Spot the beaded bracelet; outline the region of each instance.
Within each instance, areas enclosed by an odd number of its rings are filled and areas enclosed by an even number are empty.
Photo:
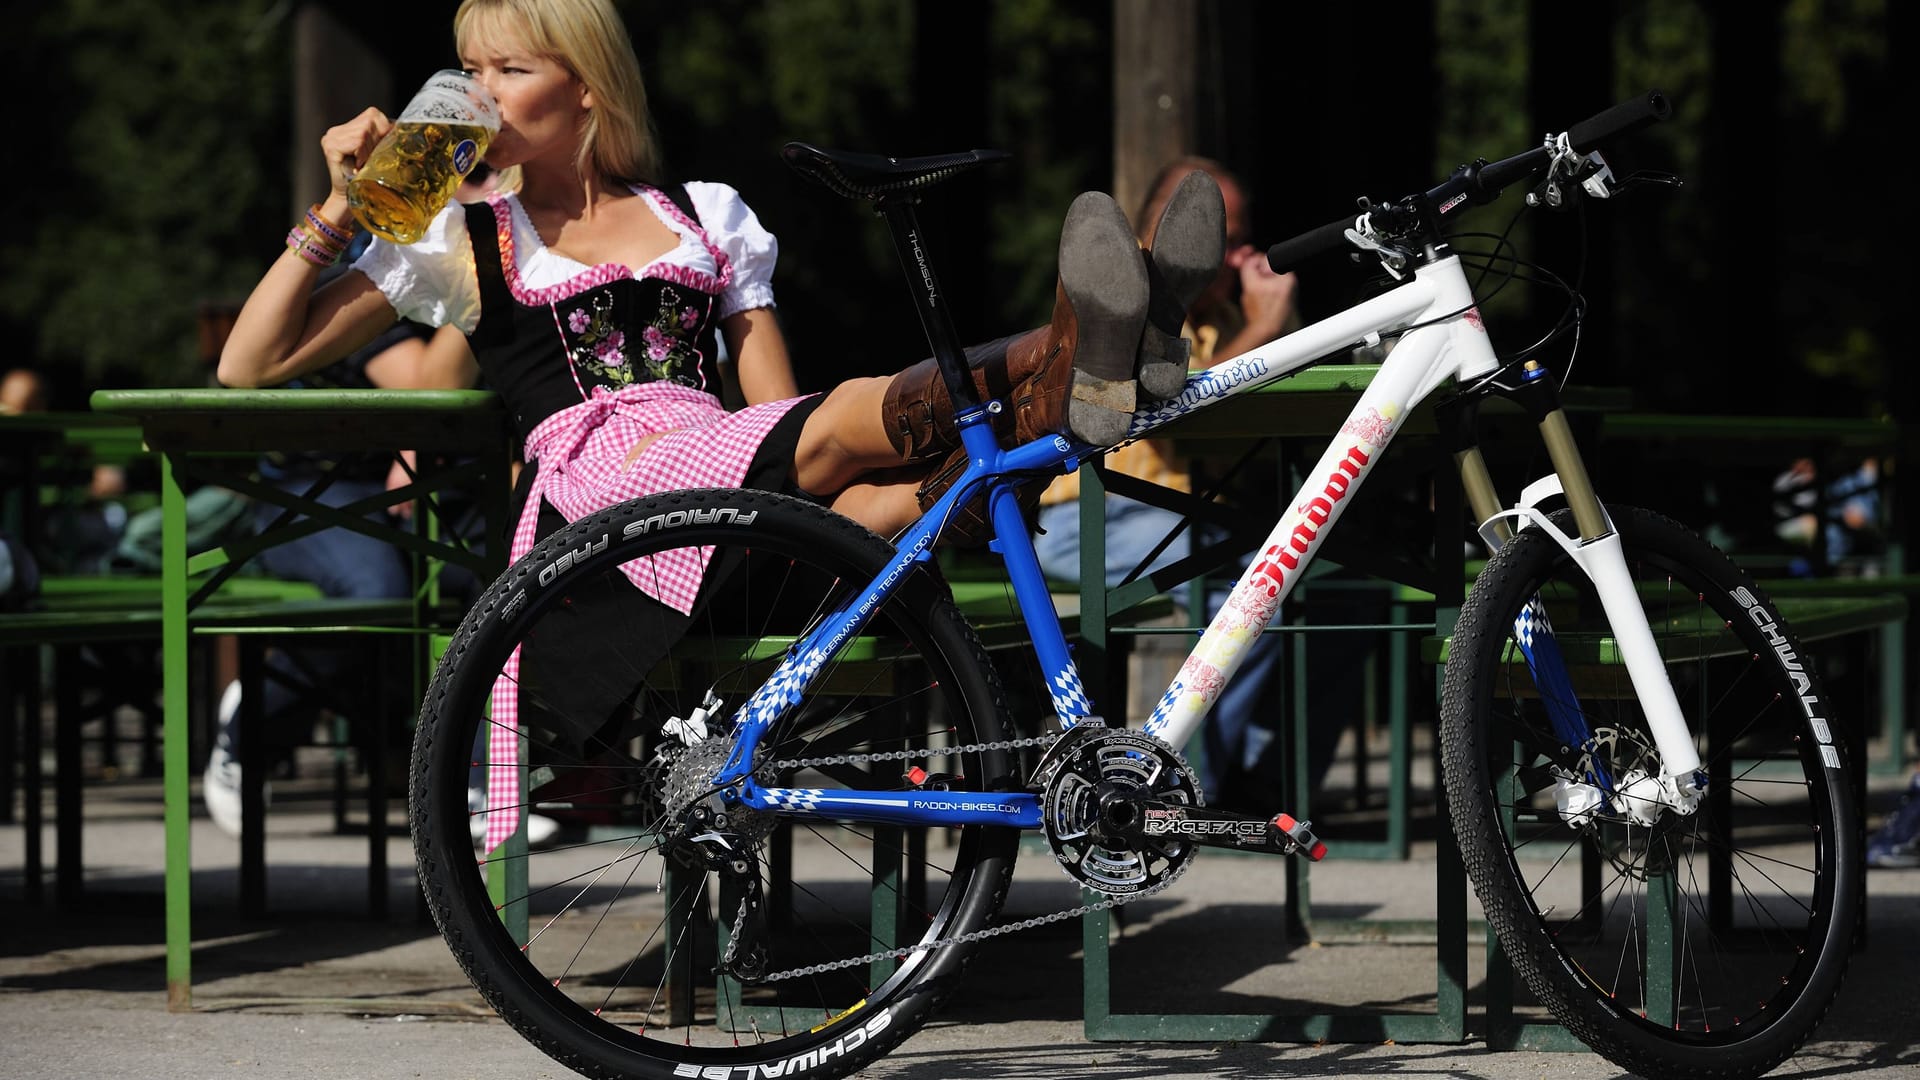
[[[335,264],[344,252],[344,246],[335,246],[309,228],[302,222],[291,229],[286,239],[286,246],[304,260],[317,267],[325,268]]]
[[[321,204],[315,204],[306,212],[306,222],[322,236],[340,246],[343,250],[353,239],[354,228],[351,219],[344,228],[331,225],[320,216]]]

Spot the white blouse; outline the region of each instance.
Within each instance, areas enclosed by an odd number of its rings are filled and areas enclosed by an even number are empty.
[[[701,222],[697,228],[659,190],[635,185],[633,189],[680,239],[678,246],[630,274],[634,278],[658,277],[726,279],[708,247],[710,243],[730,264],[731,278],[720,292],[715,319],[723,319],[741,311],[775,306],[771,283],[779,244],[729,184],[689,181],[684,185]],[[480,313],[479,287],[463,206],[453,202],[436,217],[420,240],[407,246],[376,239],[352,266],[371,280],[401,317],[434,326],[452,325],[469,334],[477,327]],[[495,203],[508,208],[519,283],[527,289],[553,289],[596,269],[548,249],[513,193]]]

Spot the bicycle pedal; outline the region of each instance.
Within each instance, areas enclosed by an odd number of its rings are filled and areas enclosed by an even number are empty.
[[[1298,851],[1314,862],[1322,861],[1328,852],[1326,844],[1317,839],[1311,829],[1311,821],[1298,821],[1290,815],[1283,812],[1273,818],[1271,824],[1295,844]]]

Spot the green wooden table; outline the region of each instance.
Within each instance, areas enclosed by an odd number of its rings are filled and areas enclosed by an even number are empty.
[[[1085,1033],[1096,1039],[1458,1042],[1464,1039],[1467,931],[1465,870],[1456,849],[1444,839],[1439,846],[1436,888],[1436,1010],[1432,1012],[1227,1014],[1115,1013],[1108,911],[1083,917]],[[1394,438],[1399,451],[1386,459],[1396,470],[1412,466],[1432,474],[1435,516],[1433,562],[1423,566],[1403,552],[1372,549],[1352,533],[1336,531],[1322,559],[1377,575],[1403,606],[1432,604],[1432,622],[1402,613],[1397,625],[1373,628],[1388,633],[1392,662],[1405,663],[1413,634],[1431,634],[1437,623],[1449,629],[1461,603],[1464,508],[1450,457],[1431,464],[1403,444],[1417,444],[1437,431],[1430,404],[1410,414]],[[1257,452],[1256,443],[1269,438],[1312,441],[1304,465],[1317,458],[1324,440],[1334,435],[1379,369],[1372,365],[1327,365],[1306,371],[1183,418],[1159,432],[1189,454],[1221,460]],[[1127,612],[1197,574],[1239,574],[1238,556],[1264,538],[1292,493],[1289,487],[1255,515],[1239,514],[1240,536],[1149,576],[1106,589],[1097,577],[1081,581],[1079,662],[1089,685],[1101,688],[1105,699],[1125,701],[1119,654],[1108,651],[1131,635],[1151,633],[1193,634],[1199,626],[1133,627],[1118,625]],[[1088,465],[1081,468],[1081,566],[1105,567],[1105,492],[1113,492],[1188,514],[1208,513],[1191,498]],[[1279,933],[1305,939],[1334,931],[1332,925],[1311,925],[1307,864],[1291,857],[1276,868],[1284,877],[1286,905]],[[1401,827],[1387,842],[1401,858],[1405,854],[1407,699],[1401,694],[1390,709],[1399,782],[1389,793]],[[1300,817],[1306,812],[1305,725],[1285,724],[1293,736],[1284,808]],[[1281,619],[1267,632],[1291,634],[1308,628]],[[1291,664],[1297,711],[1304,664]],[[1384,470],[1373,479],[1380,487],[1393,483]],[[1288,453],[1282,451],[1282,488]]]
[[[191,915],[188,657],[190,633],[213,622],[203,605],[255,552],[335,526],[390,541],[423,561],[461,564],[489,581],[504,565],[511,440],[506,414],[495,394],[479,391],[174,389],[97,391],[91,399],[95,412],[139,425],[146,447],[159,455],[163,530],[160,630],[163,660],[166,939],[168,1007],[176,1011],[191,1008]],[[319,502],[313,489],[293,495],[253,476],[256,455],[268,450],[337,452],[417,450],[422,461],[440,453],[458,462],[377,497],[337,509]],[[187,552],[182,480],[217,484],[284,510],[279,519],[259,534],[206,552]],[[480,493],[489,539],[483,551],[367,518],[368,512],[411,500],[419,510],[415,521],[436,515],[436,497],[454,487]],[[271,619],[245,627],[263,635],[294,627]],[[422,627],[429,586],[415,597],[415,628]]]

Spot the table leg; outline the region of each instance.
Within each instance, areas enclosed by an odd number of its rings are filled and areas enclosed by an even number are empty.
[[[22,729],[23,809],[25,894],[28,905],[37,907],[44,902],[43,804],[42,733],[43,691],[40,647],[18,650],[25,657],[22,663],[25,715]]]
[[[56,773],[55,797],[56,853],[55,895],[57,905],[68,910],[79,901],[82,884],[82,781],[81,711],[79,644],[54,647],[55,697],[55,751]],[[103,721],[110,726],[114,717],[110,708]]]
[[[161,456],[162,547],[163,774],[165,834],[165,882],[167,1006],[170,1012],[191,1010],[191,870],[188,704],[186,536],[184,497],[174,473],[171,458]]]

